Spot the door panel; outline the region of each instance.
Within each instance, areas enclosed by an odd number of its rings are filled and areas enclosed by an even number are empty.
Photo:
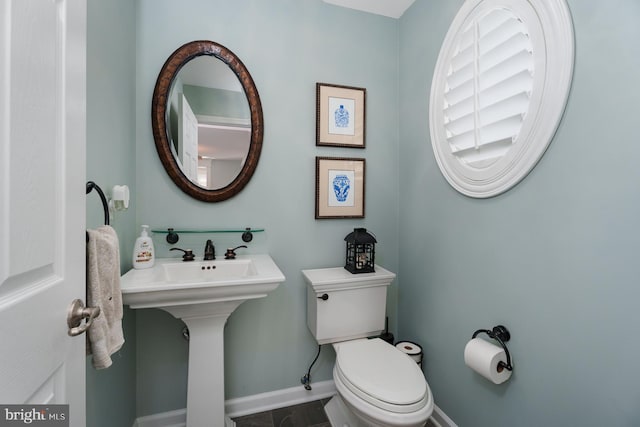
[[[4,0],[0,6],[0,130],[2,141],[0,156],[0,335],[0,403],[70,403],[71,426],[85,426],[85,387],[84,336],[72,338],[67,335],[67,309],[73,298],[85,299],[85,212],[86,56],[86,4],[84,0]]]

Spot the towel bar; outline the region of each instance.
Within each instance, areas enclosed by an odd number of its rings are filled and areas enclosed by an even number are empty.
[[[104,211],[104,224],[109,226],[109,208],[107,200],[104,193],[100,187],[96,183],[92,181],[88,181],[86,184],[86,194],[88,194],[95,189],[101,199]],[[89,239],[88,232],[86,236],[87,243]]]

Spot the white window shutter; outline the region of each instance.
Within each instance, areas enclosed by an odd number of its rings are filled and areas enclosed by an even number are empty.
[[[438,164],[445,177],[454,188],[470,197],[491,197],[506,191],[522,179],[536,164],[552,139],[563,113],[570,87],[573,72],[574,46],[572,22],[565,0],[468,0],[462,7],[451,26],[443,44],[433,77],[430,102],[430,127],[432,143]]]

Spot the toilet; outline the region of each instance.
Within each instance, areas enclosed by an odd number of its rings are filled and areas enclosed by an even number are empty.
[[[434,402],[430,389],[418,364],[408,355],[379,338],[370,338],[380,335],[385,326],[386,300],[387,288],[395,278],[395,274],[376,265],[374,273],[353,274],[342,267],[302,270],[307,286],[307,325],[319,344],[332,344],[336,353],[336,361],[333,371],[333,378],[338,393],[325,406],[325,411],[333,427],[418,427],[425,425],[433,410]]]

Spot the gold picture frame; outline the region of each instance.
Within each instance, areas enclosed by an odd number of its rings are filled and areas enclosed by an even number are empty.
[[[365,148],[365,121],[366,99],[366,89],[357,87],[345,86],[323,83],[316,83],[316,146],[334,146],[356,148]]]
[[[364,218],[365,214],[365,158],[316,157],[316,200],[315,219]]]

